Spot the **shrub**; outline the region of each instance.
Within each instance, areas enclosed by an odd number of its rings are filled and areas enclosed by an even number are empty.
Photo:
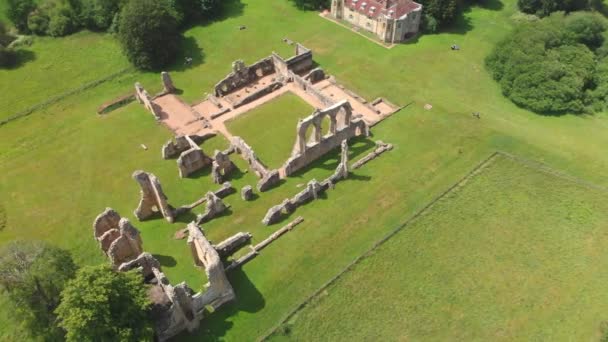
[[[119,8],[119,0],[79,0],[78,4],[73,6],[79,8],[74,8],[78,13],[79,20],[81,24],[91,30],[98,31],[106,31],[111,25],[115,16],[118,12]]]
[[[608,87],[608,66],[597,62],[605,43],[604,34],[607,28],[606,20],[598,14],[588,13],[575,13],[567,16],[562,13],[557,13],[539,21],[520,24],[512,34],[497,44],[486,60],[486,64],[495,79],[500,83],[503,93],[515,103],[538,113],[564,113],[568,112],[579,113],[596,109],[604,106]]]
[[[517,5],[521,12],[537,15],[541,17],[547,16],[556,11],[565,11],[570,12],[579,10],[590,9],[594,2],[586,0],[518,0]]]
[[[330,1],[328,0],[293,0],[293,1],[298,8],[306,10],[318,10],[322,8],[329,8],[330,6]],[[203,0],[203,2],[210,2],[213,0]]]
[[[47,14],[39,10],[34,10],[36,11],[31,12],[27,20],[27,27],[29,31],[35,34],[39,35],[43,35],[47,32],[50,20]]]
[[[47,31],[48,35],[57,37],[60,36],[64,36],[74,32],[77,27],[75,16],[71,8],[66,6],[63,6],[56,8],[51,11],[49,25]]]
[[[118,26],[118,38],[129,61],[139,69],[157,69],[164,66],[173,61],[176,55],[181,37],[178,31],[178,25],[168,2],[161,0],[132,0],[125,5],[120,14]]]
[[[63,36],[72,33],[77,30],[79,26],[77,20],[75,13],[70,3],[66,0],[41,0],[38,7],[32,12],[30,14],[28,18],[28,29],[33,33],[40,35]]]
[[[36,7],[34,0],[7,0],[7,16],[13,23],[18,30],[23,33],[28,33],[28,16]]]

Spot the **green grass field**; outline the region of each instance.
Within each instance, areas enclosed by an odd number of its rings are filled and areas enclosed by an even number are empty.
[[[279,168],[289,157],[296,139],[296,127],[299,119],[306,117],[315,109],[295,94],[288,92],[271,101],[240,116],[225,124],[233,135],[240,136],[251,146],[262,161],[271,169]]]
[[[373,140],[392,142],[396,148],[357,171],[323,198],[298,209],[295,215],[303,215],[305,222],[263,251],[262,255],[231,276],[239,301],[213,314],[197,332],[182,338],[237,341],[255,339],[271,330],[286,314],[368,248],[469,171],[471,167],[497,149],[544,162],[583,179],[607,186],[608,115],[543,117],[518,108],[502,96],[499,88],[484,69],[483,60],[495,43],[512,29],[515,0],[491,1],[486,8],[474,7],[466,11],[452,31],[419,37],[416,41],[388,50],[310,12],[299,11],[288,1],[243,0],[230,2],[231,10],[219,21],[187,30],[181,55],[174,66],[167,68],[186,101],[201,100],[217,81],[230,71],[231,61],[241,58],[250,64],[274,51],[288,57],[292,48],[280,40],[285,36],[312,49],[315,61],[341,83],[370,100],[380,95],[399,105],[413,104],[373,128]],[[96,264],[105,260],[92,236],[91,222],[106,206],[111,206],[141,229],[145,249],[160,257],[165,272],[174,284],[184,280],[197,290],[205,280],[201,271],[194,268],[184,240],[172,240],[173,233],[186,225],[185,221],[171,225],[161,219],[138,223],[131,214],[138,202],[138,189],[130,174],[139,168],[158,175],[171,204],[178,206],[195,200],[216,187],[205,172],[188,179],[179,179],[174,160],[161,160],[160,148],[170,137],[170,132],[158,124],[136,102],[102,117],[94,113],[100,104],[131,91],[135,82],[140,80],[151,94],[161,89],[159,74],[132,72],[118,77],[0,127],[0,206],[4,208],[6,225],[0,233],[0,245],[16,239],[41,239],[70,250],[79,265]],[[73,37],[58,39],[36,39],[31,49],[40,50],[35,59],[16,69],[0,71],[0,87],[7,96],[0,97],[0,116],[9,115],[63,91],[76,88],[128,65],[110,36],[83,32]],[[298,192],[302,183],[329,176],[337,164],[337,151],[252,202],[243,202],[237,194],[226,198],[232,212],[203,226],[210,239],[217,242],[240,230],[254,233],[254,244],[274,232],[281,224],[265,227],[260,222],[267,209]],[[7,306],[0,305],[0,340],[25,340]],[[239,158],[234,158],[241,170],[230,181],[238,188],[258,181]],[[371,149],[371,140],[358,140],[351,147],[353,160]],[[219,137],[202,145],[207,153],[227,143]],[[72,41],[80,39],[100,42],[87,52]],[[193,66],[185,68],[181,62],[186,55],[194,58]],[[589,312],[605,308],[602,303],[590,303]],[[455,42],[462,47],[457,53],[448,48]],[[59,55],[71,45],[77,52]],[[581,336],[597,327],[591,326],[580,331]],[[473,111],[482,113],[479,120],[470,116]],[[434,106],[429,112],[422,108],[427,102]]]
[[[300,341],[397,340],[554,340],[588,341],[597,338],[602,322],[608,320],[608,294],[605,290],[608,279],[608,259],[604,256],[608,245],[608,235],[605,230],[608,219],[608,192],[592,189],[527,166],[507,157],[500,156],[482,170],[435,204],[326,289],[279,331],[285,335],[275,335],[277,341],[286,338]]]
[[[27,52],[27,58],[22,65],[15,69],[0,69],[0,89],[3,93],[12,95],[0,97],[0,119],[8,117],[47,99],[77,88],[85,84],[100,79],[129,67],[127,60],[122,55],[118,45],[114,38],[108,35],[88,32],[82,32],[60,39],[45,37],[36,37],[31,47],[23,50]]]

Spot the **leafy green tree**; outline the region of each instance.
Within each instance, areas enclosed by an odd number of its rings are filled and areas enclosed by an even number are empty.
[[[199,0],[200,2],[201,13],[202,15],[208,17],[206,18],[211,18],[218,13],[221,9],[221,1],[219,0]],[[318,3],[329,2],[326,0],[311,0],[313,1],[320,2]]]
[[[120,14],[118,26],[118,38],[129,61],[139,69],[158,69],[173,61],[177,53],[181,36],[178,30],[178,23],[168,2],[161,0],[131,0],[125,5]]]
[[[45,340],[63,340],[64,331],[58,327],[54,311],[60,303],[60,294],[68,280],[74,277],[77,268],[68,252],[40,242],[17,241],[9,244],[0,251],[0,285],[14,305],[14,313],[25,325],[32,335],[41,337]]]
[[[28,16],[36,7],[34,0],[7,0],[7,8],[6,12],[7,16],[12,22],[19,31],[26,33],[28,32]]]
[[[27,25],[28,31],[38,35],[45,35],[48,29],[50,19],[46,13],[42,11],[37,9],[30,13],[27,20]]]
[[[49,21],[47,32],[48,35],[56,37],[63,36],[70,34],[76,31],[78,27],[78,25],[75,14],[70,6],[66,4],[59,4],[58,6],[54,7],[50,10]]]
[[[73,2],[72,6],[77,13],[80,23],[88,29],[96,31],[104,31],[108,29],[112,23],[113,19],[119,10],[119,0],[78,0]]]
[[[318,10],[322,8],[329,8],[330,6],[330,0],[292,0],[298,8],[306,10]],[[206,1],[209,2],[213,0],[203,0],[204,3]]]
[[[513,33],[497,44],[486,60],[486,64],[495,79],[500,83],[503,93],[515,103],[536,112],[543,113],[589,112],[603,107],[606,99],[605,88],[608,70],[597,60],[602,58],[605,48],[604,36],[607,29],[606,20],[598,14],[586,12],[567,15],[556,13],[537,22],[520,24]]]
[[[148,341],[152,339],[153,333],[148,314],[150,304],[141,275],[135,271],[123,273],[113,271],[108,265],[84,267],[78,271],[76,278],[70,281],[61,294],[61,303],[56,311],[60,321],[59,325],[67,331],[67,341]]]
[[[517,0],[518,8],[525,13],[537,15],[541,17],[547,16],[556,11],[564,11],[568,12],[593,8],[594,2],[589,0]]]
[[[79,27],[78,23],[76,19],[76,15],[68,1],[64,0],[39,0],[37,8],[31,12],[28,18],[28,29],[32,32],[38,35],[65,36],[77,30]]]
[[[438,27],[446,24],[451,23],[456,16],[458,8],[456,0],[420,0],[419,3],[423,5],[423,11],[425,15],[433,18],[436,20]]]

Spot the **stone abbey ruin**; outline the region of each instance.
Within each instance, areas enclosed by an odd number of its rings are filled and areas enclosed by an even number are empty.
[[[207,191],[202,197],[192,203],[176,206],[170,204],[159,180],[154,174],[140,170],[134,172],[132,177],[140,189],[140,199],[133,214],[139,221],[163,218],[170,224],[175,224],[180,216],[198,211],[194,219],[176,232],[175,239],[187,238],[187,244],[192,254],[194,267],[205,269],[208,281],[201,292],[196,292],[183,282],[173,286],[162,272],[160,262],[145,250],[140,232],[126,219],[109,207],[95,219],[93,226],[95,238],[115,269],[119,271],[138,269],[142,273],[145,283],[150,285],[149,294],[154,304],[155,331],[160,341],[166,340],[185,330],[190,331],[198,328],[201,320],[225,304],[238,299],[226,274],[255,258],[263,249],[302,222],[303,217],[297,217],[256,245],[251,245],[252,233],[240,232],[215,245],[207,239],[203,225],[225,213],[231,205],[223,200],[237,191],[229,181],[233,173],[238,170],[233,158],[241,157],[258,179],[257,184],[244,186],[240,191],[241,200],[249,202],[256,198],[255,191],[263,193],[281,184],[281,180],[294,174],[335,149],[341,149],[340,160],[334,172],[322,181],[310,180],[301,191],[268,209],[260,221],[268,226],[278,223],[296,211],[298,207],[316,199],[323,193],[335,187],[336,183],[348,178],[351,169],[356,169],[383,153],[392,149],[392,145],[377,141],[374,150],[350,164],[348,141],[357,136],[369,137],[371,127],[400,109],[382,98],[369,102],[337,83],[335,79],[313,64],[312,51],[296,43],[294,57],[284,59],[275,53],[249,66],[240,61],[234,62],[230,73],[216,84],[212,94],[207,95],[204,101],[189,106],[175,94],[176,89],[168,72],[161,73],[163,92],[152,97],[138,82],[135,86],[135,98],[162,124],[174,133],[175,137],[162,146],[161,157],[166,160],[175,159],[179,177],[195,177],[199,171],[209,168],[213,183],[220,184],[219,189]],[[290,157],[277,169],[269,169],[242,137],[232,135],[224,123],[287,92],[295,94],[315,108],[310,115],[293,123],[296,134]],[[203,149],[205,140],[220,133],[230,144],[228,149],[207,154]],[[237,258],[231,257],[246,245],[251,250]],[[323,134],[323,120],[329,121],[328,133]]]

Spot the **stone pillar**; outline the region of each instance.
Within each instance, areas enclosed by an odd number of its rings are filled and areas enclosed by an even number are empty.
[[[351,109],[345,106],[340,110],[344,110],[344,127],[348,127],[351,123],[352,115]]]
[[[313,125],[314,129],[313,131],[313,135],[311,138],[313,143],[318,143],[321,141],[322,135],[322,129],[321,122],[314,122]]]
[[[330,124],[329,131],[331,134],[335,134],[336,132],[337,122],[336,115],[330,115]]]
[[[161,79],[165,93],[173,93],[176,89],[168,72],[163,71],[162,73],[161,71]]]
[[[303,127],[302,122],[300,120],[297,126],[297,137],[296,146],[295,144],[296,150],[293,154],[296,155],[303,153],[306,151],[306,128],[308,127]]]

